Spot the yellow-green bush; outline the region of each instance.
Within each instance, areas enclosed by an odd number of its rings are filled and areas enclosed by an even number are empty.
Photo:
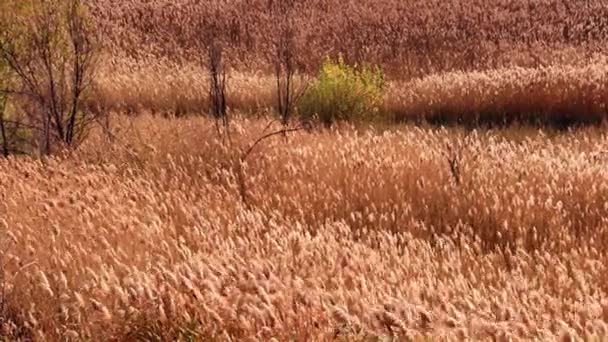
[[[385,82],[383,73],[379,68],[366,66],[358,67],[345,64],[341,57],[336,62],[326,59],[322,66],[317,79],[307,90],[299,100],[297,106],[300,116],[305,119],[317,118],[328,126],[338,120],[357,121],[373,119],[377,114],[382,103]]]

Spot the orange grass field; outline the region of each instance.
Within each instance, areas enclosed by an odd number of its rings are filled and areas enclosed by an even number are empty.
[[[299,77],[315,75],[323,58],[342,56],[349,63],[371,63],[382,67],[388,81],[378,123],[340,123],[329,128],[316,127],[262,140],[242,162],[244,153],[267,131],[275,102],[275,79],[264,53],[279,13],[271,0],[96,0],[89,3],[93,23],[104,40],[102,56],[87,107],[109,115],[105,129],[95,126],[79,148],[58,152],[49,157],[21,156],[0,157],[0,341],[577,341],[608,341],[608,138],[606,127],[608,92],[608,4],[602,0],[358,0],[280,0],[298,28]],[[228,36],[230,136],[218,136],[216,122],[208,116],[209,79],[203,64],[205,51],[197,44],[209,24]]]
[[[389,121],[478,122],[529,121],[547,123],[598,122],[604,120],[608,112],[608,4],[603,0],[367,0],[349,1],[327,0],[207,0],[204,5],[198,0],[94,0],[90,6],[93,17],[105,39],[104,65],[96,82],[99,96],[93,101],[104,108],[138,112],[143,108],[157,112],[199,112],[206,101],[206,72],[200,62],[206,58],[205,41],[218,36],[228,43],[225,60],[233,68],[229,86],[231,108],[249,111],[274,105],[272,69],[268,64],[278,32],[277,25],[286,20],[295,28],[293,50],[298,67],[302,72],[314,74],[323,58],[342,56],[349,63],[369,63],[381,66],[389,82],[385,98],[384,112]]]
[[[43,160],[11,159],[0,161],[0,200],[4,292],[9,294],[2,306],[3,334],[16,338],[43,340],[299,340],[456,339],[568,339],[604,340],[608,337],[607,258],[608,228],[607,137],[597,128],[551,136],[541,133],[522,134],[519,130],[464,134],[457,129],[401,127],[381,132],[359,132],[346,126],[333,131],[303,133],[270,141],[254,151],[243,168],[247,190],[247,206],[241,202],[235,155],[264,128],[264,121],[237,120],[231,148],[215,137],[213,122],[204,118],[168,119],[141,115],[125,127],[120,144],[108,142],[104,135],[94,135],[75,153]],[[445,144],[460,145],[461,180],[457,184],[447,162]]]

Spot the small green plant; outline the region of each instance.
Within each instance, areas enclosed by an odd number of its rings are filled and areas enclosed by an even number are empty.
[[[340,56],[336,62],[326,59],[322,66],[317,79],[309,88],[300,99],[297,106],[300,116],[306,120],[317,118],[328,126],[337,121],[343,120],[348,121],[355,121],[370,120],[377,116],[383,99],[383,91],[385,83],[384,74],[378,67],[364,66],[360,67],[347,65]]]

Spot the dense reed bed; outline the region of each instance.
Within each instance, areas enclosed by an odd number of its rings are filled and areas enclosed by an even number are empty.
[[[94,31],[101,43],[87,98],[77,109],[95,114],[83,145],[66,150],[57,147],[43,157],[16,155],[0,159],[0,339],[27,341],[235,341],[520,340],[603,341],[608,339],[608,139],[605,132],[608,95],[608,7],[603,0],[513,0],[426,1],[250,0],[210,1],[187,0],[97,0],[88,3]],[[276,103],[275,46],[287,36],[297,71],[294,80],[299,83],[312,80],[324,58],[342,56],[346,63],[379,65],[387,81],[376,122],[344,122],[273,136],[246,153],[260,137],[280,127],[270,124]],[[229,136],[209,116],[209,44],[220,44],[227,80]],[[31,108],[13,91],[8,98],[7,119]],[[35,128],[18,127],[17,132],[26,140]],[[35,110],[45,112],[44,89]]]
[[[263,142],[239,169],[237,159],[242,152],[264,128],[266,121],[235,120],[230,146],[216,137],[213,123],[205,119],[163,119],[146,115],[133,119],[116,116],[117,134],[113,143],[97,132],[78,152],[41,160],[11,159],[0,161],[0,200],[3,272],[2,335],[41,340],[156,340],[189,339],[367,340],[379,337],[472,339],[601,339],[607,337],[606,250],[608,239],[605,135],[595,128],[567,133],[510,131],[466,132],[460,129],[396,127],[383,132],[358,131],[350,127],[299,134]],[[241,201],[241,179],[247,190],[246,204]]]
[[[554,64],[586,64],[591,55],[606,52],[608,6],[601,0],[562,1],[558,0],[508,1],[504,0],[430,1],[363,0],[358,1],[318,0],[240,0],[199,2],[195,0],[118,1],[114,0],[98,0],[91,3],[93,18],[107,38],[106,44],[112,54],[143,58],[147,56],[164,57],[177,61],[192,61],[198,55],[206,55],[204,47],[209,40],[220,36],[226,38],[232,52],[231,61],[249,71],[253,68],[263,68],[280,31],[278,24],[287,23],[292,27],[295,39],[294,49],[302,69],[314,71],[326,55],[335,56],[342,54],[348,62],[381,64],[392,77],[401,79],[457,70],[464,71],[516,66],[531,67]]]
[[[206,65],[207,48],[212,41],[221,40],[224,48],[224,60],[230,68],[228,103],[233,109],[255,112],[274,106],[274,50],[282,32],[280,27],[288,27],[293,39],[290,50],[300,73],[314,77],[323,58],[342,56],[349,64],[375,64],[383,69],[389,82],[382,119],[386,121],[416,121],[500,124],[518,122],[559,125],[598,123],[606,119],[606,87],[608,67],[606,60],[608,6],[603,1],[466,1],[396,1],[392,0],[347,2],[330,0],[296,1],[212,1],[203,5],[196,1],[122,1],[100,0],[91,4],[91,13],[104,39],[105,56],[100,79],[96,83],[99,94],[94,101],[105,109],[135,112],[143,109],[156,112],[198,113],[206,109],[208,89]]]

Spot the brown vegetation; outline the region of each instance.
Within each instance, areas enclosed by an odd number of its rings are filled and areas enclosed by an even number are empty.
[[[203,5],[197,0],[167,0],[145,1],[97,0],[92,5],[96,20],[109,38],[109,45],[114,55],[167,57],[179,61],[190,61],[193,55],[206,53],[198,42],[210,31],[217,32],[218,26],[235,51],[233,59],[245,65],[248,71],[254,66],[262,67],[266,54],[273,49],[273,40],[283,31],[276,27],[284,24],[286,14],[294,32],[298,60],[305,69],[315,71],[325,55],[336,56],[341,53],[348,62],[364,62],[382,65],[392,77],[403,79],[433,73],[460,70],[474,70],[516,66],[533,67],[542,65],[587,63],[590,54],[605,52],[608,35],[608,8],[602,0],[535,0],[531,1],[483,0],[458,1],[454,0],[421,0],[407,1],[385,0],[342,1],[334,0],[251,0],[209,1]]]
[[[171,113],[198,112],[208,103],[204,67],[195,62],[207,54],[206,47],[212,36],[225,44],[225,61],[233,67],[233,80],[227,93],[229,105],[236,110],[275,107],[276,82],[271,77],[277,66],[277,57],[288,36],[290,62],[298,71],[315,74],[324,57],[343,56],[348,63],[370,63],[383,67],[392,90],[386,94],[385,117],[389,120],[405,121],[422,119],[434,122],[500,123],[518,121],[555,124],[596,123],[606,118],[606,76],[608,65],[605,59],[608,42],[607,5],[602,1],[563,1],[559,0],[527,1],[444,1],[340,1],[332,0],[286,1],[251,0],[213,1],[204,7],[194,0],[121,1],[101,0],[93,4],[92,13],[101,30],[105,33],[108,52],[106,73],[97,83],[102,103],[111,108],[129,111],[137,108]]]
[[[78,148],[53,149],[51,157],[13,156],[0,159],[0,339],[50,341],[288,340],[307,341],[443,340],[573,340],[602,341],[608,338],[608,140],[602,126],[563,130],[515,125],[507,129],[471,128],[486,123],[598,123],[606,120],[607,88],[608,7],[602,0],[476,0],[464,1],[212,0],[98,0],[90,2],[90,13],[105,42],[91,86],[93,96],[78,99],[80,109],[108,120],[96,126]],[[305,78],[315,74],[323,57],[342,55],[348,63],[377,63],[389,79],[381,112],[388,121],[468,124],[449,128],[423,124],[360,126],[342,122],[324,129],[269,119],[271,115],[289,118]],[[2,124],[21,112],[14,95],[4,90]],[[38,76],[45,63],[33,63],[32,75]],[[68,72],[67,63],[58,63],[57,71]]]
[[[605,136],[594,129],[553,136],[543,133],[522,136],[520,131],[475,133],[407,127],[381,132],[356,132],[351,128],[291,136],[287,145],[281,139],[265,141],[248,159],[244,169],[251,204],[247,209],[240,200],[237,170],[238,146],[245,146],[264,129],[264,122],[238,119],[234,125],[234,149],[217,140],[211,119],[164,119],[142,116],[127,124],[118,116],[114,122],[130,129],[117,133],[122,144],[111,143],[102,135],[97,135],[75,154],[43,160],[11,159],[0,161],[0,182],[4,278],[9,309],[18,312],[3,327],[3,333],[19,332],[53,340],[86,338],[109,339],[238,338],[317,340],[368,338],[375,336],[421,337],[554,339],[565,334],[576,336],[607,336],[606,251],[608,244]],[[458,160],[459,182],[450,166],[451,155]]]

